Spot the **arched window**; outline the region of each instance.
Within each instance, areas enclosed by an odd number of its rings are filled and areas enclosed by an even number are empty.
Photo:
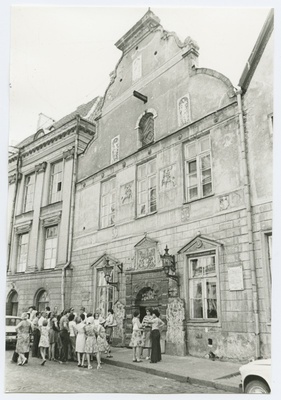
[[[14,290],[13,290],[8,297],[8,300],[6,304],[6,315],[8,315],[17,316],[18,310],[18,293]]]
[[[152,113],[146,113],[141,119],[139,125],[139,135],[140,141],[142,146],[145,146],[151,143],[153,143],[154,139],[154,117]]]
[[[46,306],[49,306],[49,298],[48,294],[45,290],[41,290],[38,294],[37,297],[36,306],[38,311],[44,311]]]

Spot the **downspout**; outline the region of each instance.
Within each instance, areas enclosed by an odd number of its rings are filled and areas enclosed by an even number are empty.
[[[70,220],[68,242],[68,247],[67,260],[66,264],[62,267],[61,292],[61,296],[62,310],[66,309],[65,308],[65,287],[66,269],[70,264],[72,249],[72,243],[74,224],[75,197],[75,191],[77,178],[78,154],[78,147],[79,129],[80,117],[78,114],[76,117],[76,123],[75,142],[73,160],[73,164],[72,185],[71,189],[70,212]]]
[[[17,161],[16,168],[15,189],[12,204],[12,210],[10,223],[9,227],[8,240],[7,259],[7,274],[9,271],[10,259],[11,247],[12,233],[14,224],[15,214],[15,208],[17,195],[18,189],[18,185],[20,173],[19,174],[20,162],[20,149],[18,149]]]
[[[242,90],[239,86],[235,91],[237,97],[239,122],[241,143],[242,163],[244,179],[244,188],[245,200],[247,216],[247,222],[249,245],[249,254],[250,260],[251,274],[253,297],[253,308],[255,327],[255,357],[256,359],[260,358],[260,328],[258,306],[258,301],[257,280],[255,262],[254,252],[253,235],[252,212],[250,186],[249,172],[247,156],[246,149],[246,145],[244,123],[243,118],[242,97],[241,99]]]

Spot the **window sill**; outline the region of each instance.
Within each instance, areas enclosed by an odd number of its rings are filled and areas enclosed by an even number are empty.
[[[194,325],[192,324],[199,325],[210,325],[219,323],[219,319],[215,319],[215,318],[213,319],[191,319],[187,320],[187,324]]]
[[[183,203],[184,205],[200,201],[201,200],[202,200],[215,196],[215,193],[213,193],[207,196],[203,197],[202,197],[192,200],[184,202]]]
[[[157,213],[157,209],[156,211],[143,215],[139,215],[135,217],[135,219],[139,219],[147,217],[153,215]]]

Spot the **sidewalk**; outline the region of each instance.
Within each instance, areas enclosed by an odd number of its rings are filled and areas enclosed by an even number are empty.
[[[112,358],[104,358],[101,360],[105,363],[125,368],[137,370],[151,374],[173,379],[183,382],[188,382],[192,384],[198,384],[228,391],[235,393],[241,393],[239,387],[240,379],[239,368],[241,364],[231,362],[206,359],[189,356],[181,357],[162,354],[162,361],[153,365],[147,360],[143,359],[141,363],[136,363],[132,362],[132,350],[125,348],[112,348]]]

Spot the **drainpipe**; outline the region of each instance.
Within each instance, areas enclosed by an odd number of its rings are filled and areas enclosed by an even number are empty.
[[[249,172],[247,156],[246,149],[246,145],[244,123],[243,118],[242,97],[241,99],[242,90],[239,86],[235,91],[237,97],[239,122],[240,130],[242,161],[243,172],[244,178],[244,191],[246,207],[247,217],[247,223],[249,243],[249,252],[251,272],[252,285],[253,297],[253,308],[255,327],[255,355],[256,359],[260,358],[260,326],[259,322],[258,301],[257,281],[254,252],[253,237],[252,212],[250,186]]]
[[[10,223],[9,227],[8,240],[7,259],[7,272],[9,271],[10,259],[11,247],[12,233],[14,224],[15,214],[15,208],[17,195],[18,189],[18,185],[20,173],[19,174],[20,162],[21,158],[20,157],[20,149],[18,148],[17,147],[18,151],[16,169],[15,188],[12,204],[12,210]]]
[[[68,246],[67,260],[66,264],[62,267],[61,288],[61,296],[62,310],[66,309],[65,308],[65,286],[66,270],[68,266],[69,268],[71,258],[72,248],[72,243],[74,223],[75,196],[75,191],[77,178],[78,154],[78,148],[79,130],[80,116],[76,114],[76,124],[75,141],[73,161],[72,187],[71,188],[70,212],[70,223],[69,227]]]

